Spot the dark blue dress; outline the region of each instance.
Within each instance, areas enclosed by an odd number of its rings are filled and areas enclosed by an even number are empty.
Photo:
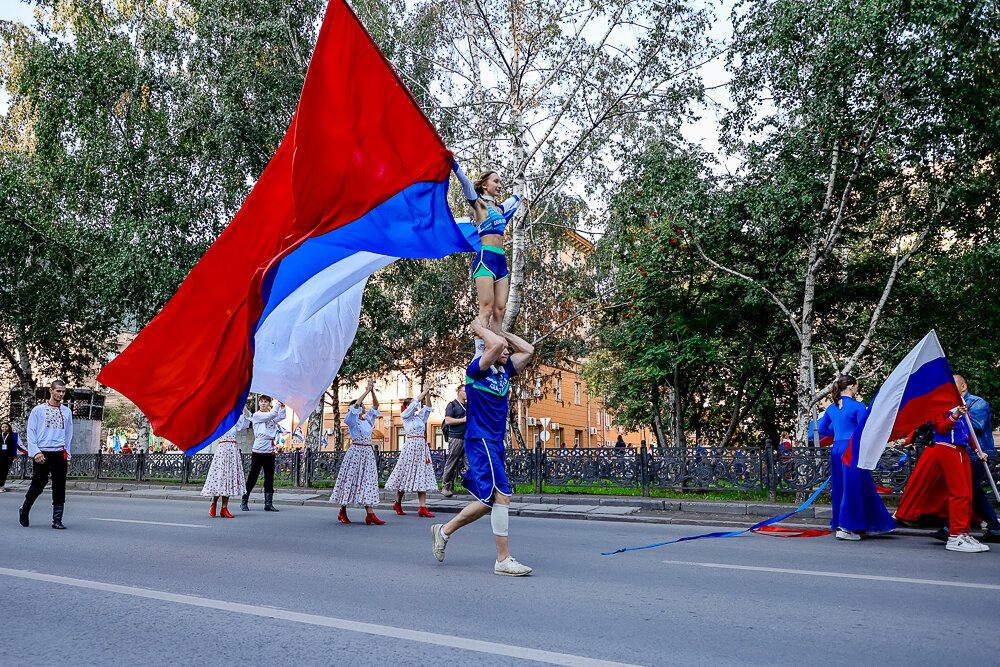
[[[840,408],[835,404],[829,406],[819,421],[820,435],[833,434],[834,440],[831,450],[831,479],[832,509],[831,528],[836,529],[840,528],[856,532],[879,533],[895,530],[895,524],[878,494],[870,471],[845,465],[842,461],[842,457],[848,446],[860,418],[866,410],[865,404],[849,397],[842,397]]]

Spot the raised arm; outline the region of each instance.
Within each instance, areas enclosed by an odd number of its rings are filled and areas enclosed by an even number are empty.
[[[363,406],[364,400],[368,394],[373,392],[374,380],[369,380],[363,393],[352,403],[352,407],[357,407],[359,408]],[[376,404],[377,407],[377,401]]]
[[[378,411],[379,403],[377,396],[374,391],[374,383],[370,381],[372,386],[370,392],[372,399],[372,403],[374,411]]]
[[[503,209],[503,216],[505,220],[510,221],[517,209],[522,199],[517,195],[513,195],[504,201],[501,205]]]
[[[484,340],[485,348],[483,354],[480,358],[479,363],[480,370],[486,370],[498,361],[507,345],[507,342],[500,336],[488,329],[484,327],[478,317],[472,320],[470,325],[475,335]]]
[[[464,173],[457,160],[453,162],[453,169],[461,186],[463,193],[471,206],[480,198],[472,183]]]
[[[257,411],[251,416],[250,421],[254,423],[262,423],[274,418],[277,418],[279,413],[279,405],[283,410],[283,406],[278,402],[276,400],[270,411],[266,412]]]
[[[504,337],[513,350],[510,356],[511,362],[519,373],[528,363],[535,350],[532,345],[516,335],[512,333],[504,331],[503,333]]]

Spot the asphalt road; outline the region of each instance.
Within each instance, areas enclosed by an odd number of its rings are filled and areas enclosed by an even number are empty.
[[[997,625],[1000,590],[1000,547],[984,554],[956,554],[930,539],[885,537],[847,544],[828,537],[787,539],[754,535],[697,541],[611,556],[599,555],[620,546],[646,544],[711,530],[696,527],[513,517],[511,523],[511,552],[536,571],[525,579],[492,575],[494,552],[488,519],[462,530],[449,544],[445,563],[435,562],[430,550],[429,519],[381,513],[385,526],[340,525],[332,508],[283,507],[278,515],[255,509],[230,520],[208,518],[207,503],[69,496],[63,532],[49,529],[50,499],[46,493],[35,506],[29,530],[16,524],[20,493],[0,494],[0,603],[6,631],[0,644],[0,665],[276,665],[595,664],[606,661],[645,665],[830,664],[953,664],[993,662],[1000,647]]]

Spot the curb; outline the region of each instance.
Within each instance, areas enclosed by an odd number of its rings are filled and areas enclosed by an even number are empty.
[[[785,513],[795,507],[786,505],[635,498],[645,503],[631,503],[632,498],[559,498],[555,496],[526,495],[511,497],[514,503],[527,503],[528,507],[511,508],[511,514],[522,517],[614,522],[639,524],[709,526],[723,528],[749,528],[764,517]],[[206,502],[195,490],[174,485],[150,485],[92,482],[66,485],[68,495],[201,502]],[[303,495],[301,500],[275,498],[274,505],[321,507],[336,509],[328,500],[316,497],[326,495],[322,492],[286,489],[275,493]],[[457,514],[472,496],[457,494],[449,498],[432,497],[428,499],[428,509],[437,514]],[[929,527],[920,528],[898,527],[891,535],[929,538],[933,529]],[[828,523],[783,521],[773,525],[781,527],[829,530]],[[380,511],[390,510],[394,495],[382,492],[377,507]],[[823,518],[823,514],[829,515],[829,507],[819,506],[814,516],[804,512],[797,516],[803,518]],[[630,512],[599,512],[602,507],[636,508]],[[417,507],[416,501],[404,501],[403,508],[415,514]],[[670,516],[637,514],[644,511],[669,512]],[[262,498],[254,497],[249,500],[251,505],[263,506]],[[10,492],[16,493],[27,489],[11,485]],[[551,509],[538,509],[538,505],[558,506]],[[696,514],[700,516],[676,516],[676,514]],[[163,494],[148,493],[163,489]],[[82,486],[106,488],[78,488]],[[133,490],[147,493],[133,494]]]

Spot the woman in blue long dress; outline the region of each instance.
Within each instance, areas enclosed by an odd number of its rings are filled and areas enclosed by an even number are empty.
[[[842,374],[834,384],[831,396],[833,402],[824,413],[819,423],[820,434],[833,434],[834,440],[831,450],[832,515],[831,528],[836,529],[836,538],[846,540],[860,540],[859,531],[870,535],[895,530],[895,524],[878,494],[870,471],[846,465],[841,460],[866,406],[855,398],[858,391],[858,381],[852,376]]]

